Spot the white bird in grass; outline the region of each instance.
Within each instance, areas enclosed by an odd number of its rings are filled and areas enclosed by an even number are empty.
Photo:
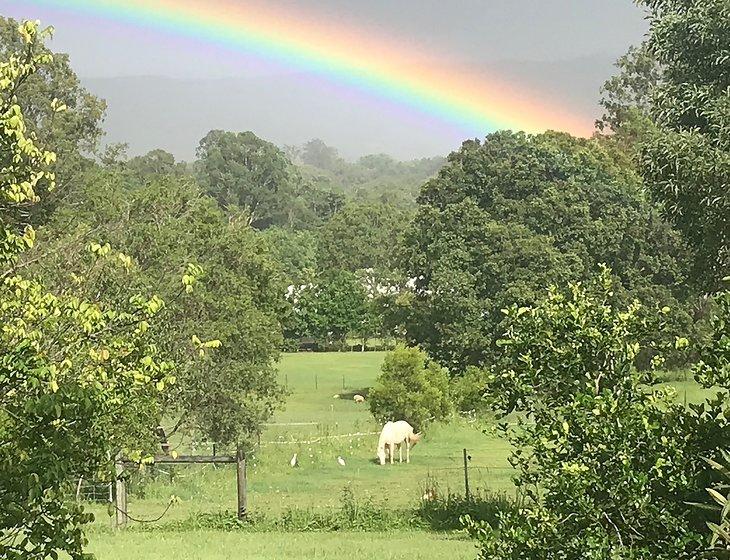
[[[298,466],[298,462],[297,453],[294,453],[294,454],[290,461],[290,466],[292,467],[296,467]]]
[[[345,466],[346,464],[344,460],[341,456],[338,456],[337,461],[340,466]]]

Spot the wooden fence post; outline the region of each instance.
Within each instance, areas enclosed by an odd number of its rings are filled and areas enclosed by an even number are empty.
[[[115,502],[115,524],[116,528],[120,529],[125,527],[128,521],[127,510],[127,499],[126,482],[123,478],[124,465],[121,452],[119,452],[115,459],[115,479],[116,483]]]
[[[238,447],[236,456],[237,472],[237,514],[239,519],[245,519],[247,512],[247,484],[246,461],[245,453],[241,447]]]
[[[83,481],[83,477],[80,477],[76,488],[76,501],[79,502],[81,501],[81,489]]]
[[[465,496],[467,501],[470,500],[469,480],[468,475],[468,459],[467,450],[465,447],[463,450],[464,478],[465,488]]]

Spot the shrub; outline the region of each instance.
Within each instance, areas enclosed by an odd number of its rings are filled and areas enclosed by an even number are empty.
[[[489,404],[484,398],[489,372],[490,371],[469,365],[463,375],[452,378],[451,383],[451,393],[454,404],[457,410],[464,412],[482,412],[489,408]]]
[[[449,493],[442,496],[438,492],[438,485],[431,480],[430,490],[434,491],[432,499],[421,500],[416,504],[404,507],[390,507],[386,501],[376,501],[370,497],[360,500],[349,486],[343,487],[339,507],[330,509],[300,508],[289,508],[277,515],[249,512],[246,519],[239,519],[234,511],[207,513],[197,512],[185,519],[152,523],[138,523],[132,525],[131,530],[142,532],[176,532],[208,530],[230,532],[234,531],[267,532],[337,532],[341,531],[378,532],[400,530],[423,530],[446,531],[462,530],[466,525],[481,522],[494,523],[503,513],[516,512],[519,504],[505,494],[475,491],[469,498],[459,494]]]
[[[418,348],[399,345],[393,352],[387,354],[375,386],[369,393],[370,410],[377,421],[406,420],[417,430],[423,429],[429,422],[444,420],[450,415],[452,408],[449,397],[448,378],[446,370],[427,358],[426,354]]]
[[[564,293],[554,288],[534,307],[513,307],[507,310],[507,331],[500,343],[503,355],[490,380],[489,396],[500,415],[519,410],[517,426],[502,428],[513,447],[511,462],[519,471],[515,482],[529,501],[519,512],[504,512],[491,527],[472,525],[472,533],[483,542],[480,558],[487,560],[589,559],[674,560],[700,551],[704,538],[695,510],[686,505],[705,488],[709,469],[701,457],[716,458],[730,435],[723,396],[686,408],[676,402],[672,390],[660,388],[652,371],[637,371],[633,363],[643,341],[663,330],[668,307],[655,312],[635,303],[623,310],[610,304],[613,293],[610,271],[604,269],[600,277],[589,285],[572,285]],[[709,379],[718,367],[704,368]]]
[[[472,493],[468,498],[461,494],[449,493],[444,496],[437,496],[431,500],[422,500],[416,511],[416,517],[433,530],[445,531],[462,529],[472,523],[477,522],[485,522],[491,525],[496,523],[502,513],[517,511],[517,504],[504,493],[481,492],[477,491]]]
[[[161,524],[141,524],[134,527],[137,531],[164,531],[179,532],[195,530],[240,531],[332,532],[343,531],[375,531],[379,532],[418,527],[422,525],[418,509],[390,509],[385,502],[376,502],[371,498],[359,500],[348,485],[342,489],[340,507],[335,509],[291,508],[287,509],[279,516],[269,516],[252,512],[248,514],[246,519],[240,520],[234,512],[197,513],[184,520],[179,520]]]

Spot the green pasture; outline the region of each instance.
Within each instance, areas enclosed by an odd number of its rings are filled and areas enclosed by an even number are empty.
[[[447,425],[434,425],[412,453],[411,463],[381,466],[374,460],[379,427],[372,419],[367,404],[356,404],[352,399],[353,392],[366,392],[378,374],[384,353],[305,353],[285,355],[280,366],[281,382],[287,384],[290,393],[285,409],[278,413],[264,432],[260,446],[250,455],[248,464],[249,506],[252,511],[276,514],[290,508],[326,509],[339,506],[342,489],[348,485],[358,498],[397,507],[414,505],[427,487],[437,486],[441,493],[464,491],[463,448],[470,454],[469,471],[471,488],[512,491],[511,469],[507,463],[508,445],[493,434],[484,434],[491,426],[466,419],[456,420]],[[235,509],[235,470],[232,465],[153,466],[154,482],[133,490],[129,498],[129,512],[133,517],[155,518],[164,510],[172,494],[181,500],[171,508],[164,520],[183,519],[194,513],[213,513]],[[98,523],[106,522],[107,514],[104,506],[90,506],[97,513]],[[209,453],[211,448],[198,443],[197,453]],[[289,463],[295,452],[300,465],[293,469]],[[345,467],[338,465],[337,457],[344,458]]]
[[[406,508],[417,503],[426,488],[435,487],[440,494],[464,492],[463,449],[468,450],[470,486],[475,491],[494,491],[515,495],[508,460],[509,446],[494,434],[492,423],[459,417],[448,424],[432,426],[412,454],[411,463],[381,466],[374,460],[379,427],[373,420],[366,404],[355,404],[352,394],[366,394],[378,374],[384,353],[344,353],[301,353],[284,355],[278,375],[290,392],[285,409],[278,412],[264,432],[259,447],[249,455],[249,510],[255,515],[277,516],[289,509],[329,510],[339,507],[343,489],[349,486],[356,498],[390,508]],[[98,518],[90,533],[92,548],[101,560],[138,557],[133,550],[145,550],[145,558],[174,556],[178,558],[327,558],[340,552],[345,541],[352,558],[408,558],[474,557],[470,542],[424,532],[359,534],[355,533],[267,533],[208,531],[173,532],[138,532],[134,527],[119,536],[109,531],[109,519],[105,505],[89,505]],[[232,465],[153,466],[145,483],[132,489],[129,499],[129,515],[139,519],[154,519],[164,511],[172,495],[179,498],[160,523],[185,520],[196,514],[212,514],[236,510],[235,470]],[[677,400],[697,401],[709,394],[690,381],[669,381],[677,390]],[[198,441],[196,452],[209,453],[211,448]],[[300,466],[292,468],[289,462],[296,452]],[[182,451],[189,451],[191,440],[180,441]],[[346,466],[338,465],[337,458],[342,456]],[[240,550],[240,556],[231,556],[231,550]]]
[[[171,558],[178,560],[224,560],[243,559],[270,560],[303,559],[340,559],[345,556],[351,560],[377,558],[381,560],[455,560],[475,558],[474,544],[466,538],[421,532],[377,533],[246,533],[207,531],[193,531],[184,533],[135,533],[129,532],[93,539],[90,548],[99,560],[126,560],[130,559],[161,560]]]

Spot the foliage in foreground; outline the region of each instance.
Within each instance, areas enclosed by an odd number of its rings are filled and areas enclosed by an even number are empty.
[[[700,521],[686,502],[704,494],[709,469],[701,457],[715,458],[730,439],[726,392],[700,405],[681,406],[671,391],[657,387],[653,371],[638,372],[632,365],[648,333],[660,332],[670,309],[653,311],[635,303],[622,310],[610,304],[613,288],[609,271],[604,270],[597,280],[586,286],[573,283],[565,293],[553,288],[545,299],[533,307],[513,307],[507,310],[507,331],[500,343],[504,352],[487,391],[501,416],[513,411],[522,412],[514,429],[504,425],[501,430],[514,447],[510,462],[518,469],[516,484],[531,502],[516,513],[505,513],[493,527],[473,525],[472,531],[483,543],[480,557],[486,560],[565,559],[674,559],[702,550],[705,538]],[[676,339],[676,346],[685,346],[686,340]]]
[[[51,55],[42,48],[43,33],[31,22],[20,25],[20,34],[25,46],[21,55],[10,55],[0,66],[0,150],[3,172],[0,176],[0,281],[0,367],[0,558],[29,560],[55,558],[61,550],[75,559],[83,557],[83,525],[91,520],[82,507],[66,499],[67,484],[73,478],[98,476],[118,450],[137,451],[157,421],[157,393],[172,381],[171,364],[161,359],[154,338],[156,317],[165,305],[159,298],[129,293],[122,304],[88,302],[69,289],[54,294],[34,279],[22,276],[17,268],[19,255],[34,245],[35,231],[27,224],[28,210],[39,198],[38,192],[54,188],[54,175],[48,170],[56,156],[37,147],[35,135],[26,128],[23,112],[14,95],[16,88],[51,60]],[[88,246],[93,264],[84,276],[112,276],[132,264],[128,256],[112,252],[110,246],[92,243]],[[53,101],[52,106],[57,112],[64,108]]]

